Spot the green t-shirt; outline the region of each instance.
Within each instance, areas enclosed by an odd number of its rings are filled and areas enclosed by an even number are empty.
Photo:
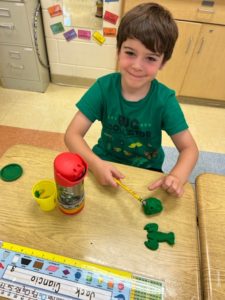
[[[84,95],[77,104],[77,108],[91,121],[99,120],[102,124],[102,132],[97,144],[93,148],[93,152],[103,159],[106,160],[147,169],[156,169],[161,170],[164,157],[164,153],[161,146],[162,138],[162,130],[165,130],[169,135],[173,135],[187,129],[188,127],[181,109],[173,91],[157,81],[156,79],[152,81],[150,90],[144,98],[136,102],[128,101],[123,98],[121,91],[121,77],[120,73],[115,73],[104,76],[98,79]]]

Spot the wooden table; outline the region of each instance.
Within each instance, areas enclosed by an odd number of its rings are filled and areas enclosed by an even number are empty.
[[[225,300],[225,176],[213,174],[203,174],[197,177],[196,183],[197,203],[198,203],[199,227],[201,250],[202,272],[204,296],[204,299]]]
[[[0,160],[0,168],[9,163],[18,163],[24,168],[24,175],[15,182],[5,182],[0,179],[0,228],[0,240],[58,254],[64,256],[109,266],[145,276],[165,281],[165,299],[200,299],[199,286],[199,260],[197,234],[195,200],[191,184],[186,185],[184,196],[180,199],[174,198],[163,191],[148,192],[146,185],[163,175],[159,173],[123,165],[117,166],[127,177],[123,182],[138,193],[144,198],[152,196],[161,200],[164,208],[160,214],[152,216],[147,216],[143,213],[140,203],[124,190],[100,186],[90,172],[85,179],[85,190],[86,196],[84,209],[79,214],[72,216],[65,215],[57,209],[50,212],[42,212],[32,197],[31,190],[34,183],[45,178],[53,178],[53,161],[58,153],[50,150],[24,145],[15,145],[6,152]],[[145,248],[146,232],[143,227],[150,222],[158,224],[160,231],[167,232],[171,231],[175,233],[176,239],[175,245],[171,246],[166,243],[161,243],[159,249],[155,251]]]

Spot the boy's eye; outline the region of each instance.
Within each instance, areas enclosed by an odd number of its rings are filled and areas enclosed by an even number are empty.
[[[153,62],[157,61],[156,60],[156,58],[154,57],[149,56],[151,57],[147,57],[147,60]]]
[[[125,51],[126,54],[130,56],[133,56],[134,54],[134,52],[130,51]]]

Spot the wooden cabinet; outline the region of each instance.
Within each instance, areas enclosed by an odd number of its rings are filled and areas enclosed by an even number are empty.
[[[172,13],[178,25],[179,31],[179,37],[171,60],[167,62],[165,66],[158,74],[157,78],[170,87],[176,90],[177,95],[181,96],[225,101],[225,87],[224,83],[225,73],[225,58],[224,54],[225,48],[225,0],[211,1],[212,6],[203,6],[204,1],[192,0],[187,1],[173,0],[159,0],[157,2],[168,8]],[[125,0],[124,5],[124,12],[136,5],[140,3],[148,2],[150,1]]]
[[[197,40],[198,39],[201,27],[201,24],[195,23],[190,23],[182,21],[177,22],[179,30],[179,37],[177,42],[171,59],[165,65],[162,70],[158,72],[157,79],[176,91],[178,95],[180,94],[183,82],[191,59],[194,51]]]
[[[168,8],[172,13],[174,18],[178,20],[194,21],[199,22],[217,24],[221,24],[225,25],[225,4],[224,0],[209,0],[205,1],[201,0],[158,0],[154,1]],[[127,11],[133,7],[141,3],[146,3],[151,1],[145,0],[123,0],[123,12]],[[210,7],[210,3],[215,4]],[[207,1],[208,5],[204,5]]]
[[[225,101],[225,54],[225,26],[209,25],[203,24],[201,30],[200,35],[196,44],[193,55],[186,74],[185,75],[183,84],[180,93],[181,95],[200,98],[223,100]]]

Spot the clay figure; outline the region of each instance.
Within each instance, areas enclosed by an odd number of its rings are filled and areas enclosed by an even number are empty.
[[[158,224],[154,223],[149,223],[143,228],[148,232],[147,236],[148,240],[144,243],[146,247],[152,250],[157,250],[159,246],[159,242],[166,242],[170,245],[174,245],[175,243],[175,236],[173,232],[166,233],[158,231]]]

